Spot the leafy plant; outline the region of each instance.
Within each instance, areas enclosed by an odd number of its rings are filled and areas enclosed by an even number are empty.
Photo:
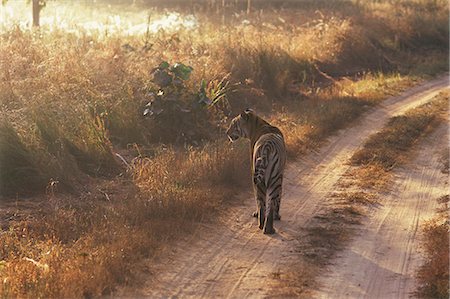
[[[176,63],[171,66],[167,61],[162,61],[159,66],[152,71],[153,78],[153,82],[161,88],[172,87],[184,87],[184,81],[189,80],[193,67],[185,65],[181,63]]]
[[[193,68],[181,63],[176,63],[172,65],[165,61],[162,61],[159,66],[152,71],[152,82],[158,86],[157,92],[149,92],[148,95],[149,101],[146,105],[143,112],[144,116],[157,117],[162,114],[164,115],[164,111],[173,110],[186,113],[191,111],[183,103],[184,93],[186,93],[184,82],[189,79]]]
[[[202,79],[200,88],[198,94],[198,103],[205,107],[211,107],[215,105],[220,101],[225,99],[228,92],[232,92],[234,89],[230,86],[230,82],[228,78],[230,74],[228,74],[220,80],[216,79],[207,83],[204,79]]]
[[[224,100],[227,94],[231,89],[228,79],[228,75],[220,80],[215,80],[208,82],[202,80],[198,91],[192,92],[185,84],[190,78],[193,68],[190,66],[180,63],[176,63],[172,65],[163,60],[158,67],[152,70],[152,83],[156,85],[157,89],[149,92],[147,95],[148,101],[144,108],[143,115],[149,118],[153,126],[160,132],[165,132],[159,141],[173,142],[178,143],[181,141],[190,143],[196,140],[207,138],[210,133],[205,129],[211,127],[209,113],[216,113],[213,111],[209,112],[206,108],[210,108],[214,106],[219,102]]]

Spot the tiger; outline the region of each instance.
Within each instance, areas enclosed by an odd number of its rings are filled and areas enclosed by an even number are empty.
[[[252,109],[247,109],[233,119],[226,133],[231,142],[235,142],[239,138],[246,138],[250,140],[251,152],[253,187],[256,199],[257,209],[253,216],[258,218],[259,224],[259,229],[262,229],[264,234],[274,234],[275,230],[273,226],[273,221],[281,219],[279,211],[282,190],[283,174],[286,163],[286,149],[283,135],[279,128],[271,125],[260,117]]]

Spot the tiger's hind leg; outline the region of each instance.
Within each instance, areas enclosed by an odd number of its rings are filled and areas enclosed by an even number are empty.
[[[272,199],[269,198],[267,204],[267,206],[265,218],[265,222],[263,226],[263,233],[266,234],[274,234],[275,232],[275,230],[273,226],[274,214],[274,208],[273,204]]]
[[[266,210],[265,197],[263,200],[259,200],[258,203],[258,215],[259,225],[259,229],[263,229],[265,226],[266,214]]]
[[[274,217],[273,215],[274,220],[281,220],[281,217],[279,213],[280,203],[280,196],[276,197],[278,198],[274,198]]]
[[[283,179],[282,174],[280,178],[279,189],[277,190],[277,194],[273,194],[274,212],[274,220],[281,220],[281,217],[279,212],[280,208],[281,197],[282,191],[282,183]]]
[[[258,217],[259,223],[259,229],[263,229],[265,221],[266,207],[266,191],[264,187],[265,186],[257,185],[255,183],[254,187],[256,191],[256,198],[257,206],[256,217]]]
[[[277,197],[278,193],[276,189],[273,189],[269,191],[268,192],[266,208],[265,221],[263,229],[264,234],[274,234],[275,230],[273,226],[273,222],[275,217],[275,208],[276,208],[275,204]]]
[[[256,195],[256,203],[257,207],[256,211],[252,214],[252,216],[258,218],[258,217],[260,210],[260,202],[265,202],[266,194],[265,190],[260,186],[254,185],[254,187]]]
[[[264,183],[265,168],[267,167],[267,160],[264,155],[260,152],[254,155],[259,158],[255,158],[254,162],[253,176],[253,180],[254,188],[256,191],[257,211],[253,215],[259,216],[260,229],[263,229],[265,216],[266,187]]]
[[[279,212],[281,193],[281,186],[282,180],[281,176],[275,179],[275,184],[268,190],[267,195],[267,202],[266,219],[264,227],[264,234],[271,234],[275,233],[275,229],[273,227],[273,220],[280,220]]]

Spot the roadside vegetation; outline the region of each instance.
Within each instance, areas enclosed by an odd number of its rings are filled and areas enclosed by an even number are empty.
[[[385,98],[435,74],[448,70],[448,17],[446,1],[335,1],[305,1],[282,8],[270,2],[248,14],[241,12],[239,6],[228,5],[223,10],[199,5],[196,13],[200,26],[194,29],[180,29],[174,32],[161,30],[134,35],[100,29],[93,32],[81,28],[74,32],[59,28],[22,29],[19,25],[0,30],[0,200],[4,202],[19,201],[39,202],[39,209],[16,210],[0,235],[0,297],[88,297],[112,294],[119,284],[131,284],[140,260],[159,254],[181,234],[188,234],[201,221],[215,221],[217,212],[231,204],[236,193],[250,189],[248,143],[242,142],[230,145],[225,137],[224,131],[230,119],[245,108],[252,107],[285,132],[289,155],[293,159],[320,145],[329,136],[349,124],[365,111]],[[434,121],[422,116],[412,122],[427,127]],[[173,4],[172,9],[182,12],[188,8]],[[379,168],[394,166],[382,160]],[[47,5],[66,5],[55,1]],[[398,146],[400,152],[406,143]]]
[[[448,208],[449,196],[447,195],[438,199],[442,207],[438,216],[435,219],[428,221],[422,229],[424,237],[422,244],[422,249],[425,255],[425,260],[418,273],[419,286],[416,295],[420,298],[448,298],[450,294],[449,281],[449,235]]]
[[[449,273],[449,250],[450,246],[448,233],[450,229],[448,216],[449,214],[449,195],[444,195],[437,199],[440,205],[435,218],[429,221],[422,227],[423,237],[421,247],[425,257],[424,261],[417,274],[419,285],[415,294],[420,298],[447,298],[450,296]],[[442,173],[447,174],[449,169],[448,162],[448,147],[442,154],[441,163],[442,161]]]
[[[384,129],[368,138],[363,148],[355,153],[351,159],[351,163],[356,166],[360,166],[356,175],[360,177],[359,187],[380,187],[389,182],[389,172],[398,165],[403,164],[410,156],[410,151],[420,138],[436,128],[445,118],[448,111],[448,101],[450,93],[447,91],[439,94],[433,101],[433,102],[409,111],[404,115],[393,117]]]

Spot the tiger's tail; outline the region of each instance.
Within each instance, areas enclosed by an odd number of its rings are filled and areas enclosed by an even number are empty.
[[[256,186],[265,187],[265,174],[267,166],[267,157],[263,156],[261,156],[255,160],[254,170],[253,177],[253,181]]]

